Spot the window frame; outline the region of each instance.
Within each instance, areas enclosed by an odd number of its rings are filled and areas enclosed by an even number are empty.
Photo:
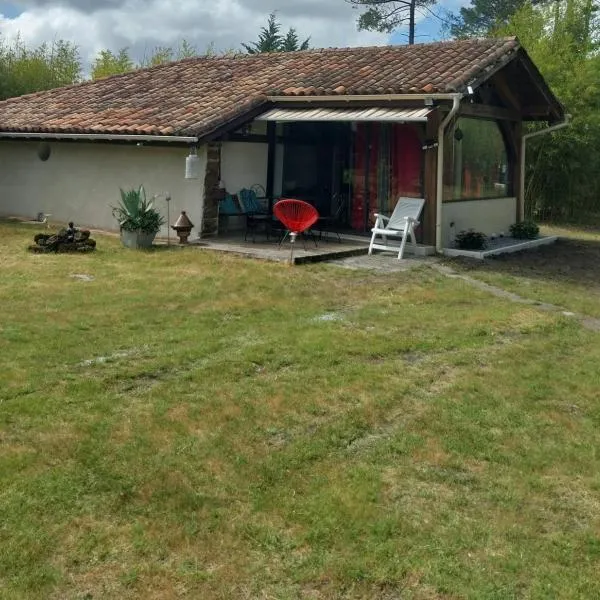
[[[505,127],[506,123],[498,119],[459,114],[453,121],[445,133],[444,154],[441,158],[444,163],[442,186],[443,190],[442,195],[442,203],[444,204],[509,199],[515,197],[515,188],[514,177],[516,160],[510,144],[507,138],[509,134]],[[495,124],[502,140],[506,162],[506,193],[489,196],[476,196],[465,198],[456,198],[453,193],[451,198],[445,199],[444,194],[447,180],[446,177],[446,156],[451,147],[448,143],[450,136],[454,137],[454,133],[462,120],[478,122],[482,121]],[[452,162],[452,173],[454,170],[454,159]],[[452,181],[452,188],[454,188],[454,181]]]

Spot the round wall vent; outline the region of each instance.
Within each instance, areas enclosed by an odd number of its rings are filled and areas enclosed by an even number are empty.
[[[49,144],[47,143],[41,143],[38,147],[37,153],[40,160],[45,162],[46,161],[50,158],[51,153],[51,149]]]

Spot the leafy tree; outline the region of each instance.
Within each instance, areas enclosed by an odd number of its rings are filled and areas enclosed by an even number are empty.
[[[149,56],[144,56],[140,62],[138,68],[143,68],[161,65],[171,62],[199,56],[200,54],[196,47],[184,39],[177,48],[165,46],[156,46]],[[214,52],[214,48],[210,45],[207,53]]]
[[[508,24],[517,11],[527,4],[529,0],[471,0],[470,5],[462,7],[457,15],[450,16],[450,32],[453,37],[460,38],[484,36],[495,30]],[[533,4],[546,4],[556,0],[533,0]]]
[[[282,35],[282,25],[277,20],[275,13],[271,13],[268,18],[267,25],[261,28],[257,42],[248,43],[243,43],[242,45],[248,54],[254,54],[278,52],[287,52],[301,50],[305,50],[309,49],[310,37],[300,43],[296,30],[291,27],[286,36]]]
[[[416,22],[417,13],[425,11],[431,13],[430,7],[436,4],[438,0],[345,0],[356,8],[362,7],[367,9],[361,15],[358,20],[359,29],[384,32],[389,33],[400,27],[407,25],[409,30],[408,39],[409,44],[415,44]]]
[[[72,84],[81,80],[81,63],[77,47],[61,39],[50,44],[45,43],[36,48],[28,48],[20,38],[11,43],[0,38],[0,99],[11,97]]]
[[[564,0],[545,6],[524,5],[511,19],[508,25],[498,30],[498,35],[517,35],[545,78],[573,118],[570,126],[550,136],[543,136],[529,142],[528,151],[526,206],[534,213],[538,211],[553,218],[570,218],[600,221],[600,149],[600,57],[599,53],[600,27],[597,10],[593,0]]]
[[[130,56],[127,48],[123,48],[116,54],[109,50],[102,50],[96,58],[92,66],[91,73],[92,79],[96,80],[110,76],[125,73],[133,70],[135,67],[134,63]]]

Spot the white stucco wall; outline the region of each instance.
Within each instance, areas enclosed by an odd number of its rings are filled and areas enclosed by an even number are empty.
[[[223,142],[221,152],[221,178],[224,183],[228,192],[236,195],[242,188],[249,188],[253,185],[259,184],[266,189],[268,156],[268,145],[264,143],[230,142]]]
[[[510,226],[516,221],[517,198],[501,198],[499,199],[492,199],[444,203],[442,209],[442,234],[444,247],[451,247],[455,236],[461,231],[471,229],[482,232],[486,235],[503,233],[508,236]]]
[[[223,142],[221,153],[221,178],[230,194],[235,194],[244,188],[249,188],[253,185],[260,184],[266,191],[267,185],[268,155],[268,144],[264,143],[236,142]],[[278,144],[276,148],[274,193],[276,196],[281,195],[283,175],[283,159],[284,149],[282,144]]]
[[[172,225],[182,209],[186,210],[195,227],[191,237],[197,237],[201,224],[206,154],[202,147],[198,153],[202,160],[201,177],[197,180],[185,180],[185,159],[189,152],[185,147],[162,147],[88,143],[50,142],[51,155],[48,161],[42,162],[37,155],[38,142],[25,142],[1,140],[0,145],[0,215],[33,218],[40,212],[52,214],[51,220],[62,222],[75,221],[76,225],[112,230],[119,229],[112,215],[111,205],[117,205],[120,196],[119,188],[133,188],[143,184],[149,196],[168,191],[172,198],[170,208]],[[156,205],[166,217],[168,204],[161,198],[156,200]],[[167,235],[166,225],[160,234]]]

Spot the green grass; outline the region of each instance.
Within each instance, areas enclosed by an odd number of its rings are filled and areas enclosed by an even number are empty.
[[[189,248],[144,253],[122,249],[115,238],[100,237],[96,255],[34,256],[25,252],[32,228],[0,223],[0,599],[244,598],[275,599],[594,598],[599,595],[600,539],[600,404],[598,400],[599,337],[569,319],[495,298],[427,269],[385,276],[321,265],[298,268],[231,257]],[[95,276],[93,283],[74,280],[76,272]]]
[[[561,237],[556,244],[520,253],[503,255],[484,261],[459,259],[445,261],[451,266],[486,282],[516,293],[531,300],[551,303],[570,311],[577,312],[600,319],[600,231],[591,229],[576,229],[572,227],[545,227],[543,233],[549,235],[557,235]]]

